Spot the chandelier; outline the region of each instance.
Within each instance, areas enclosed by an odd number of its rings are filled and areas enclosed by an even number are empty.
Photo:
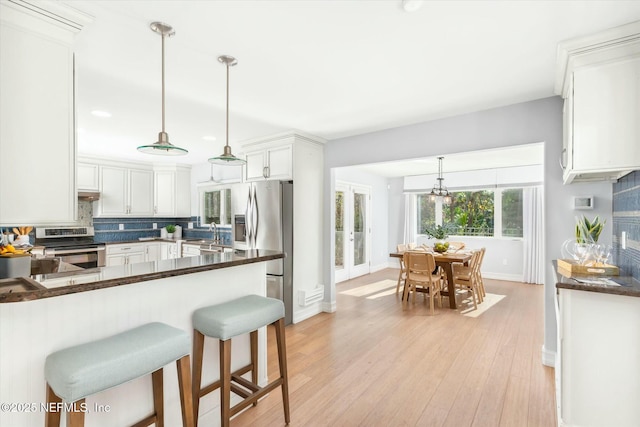
[[[436,201],[439,197],[444,204],[450,204],[452,201],[452,197],[448,190],[447,190],[446,186],[443,186],[443,181],[444,179],[442,175],[442,164],[444,157],[440,156],[442,157],[438,157],[438,162],[439,162],[437,183],[434,186],[429,194],[431,201]]]

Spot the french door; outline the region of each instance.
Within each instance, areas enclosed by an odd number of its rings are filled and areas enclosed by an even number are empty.
[[[370,214],[371,192],[370,187],[340,182],[336,182],[335,191],[335,227],[334,231],[335,237],[335,283],[370,273]]]

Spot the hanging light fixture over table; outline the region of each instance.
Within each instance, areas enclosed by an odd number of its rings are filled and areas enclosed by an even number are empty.
[[[218,61],[226,65],[226,70],[227,76],[226,83],[226,144],[222,155],[210,158],[207,160],[213,164],[235,166],[240,166],[246,164],[246,161],[237,157],[232,154],[229,144],[229,68],[236,65],[237,61],[234,57],[226,55],[218,57]]]
[[[438,157],[439,166],[437,182],[434,186],[429,194],[431,200],[434,201],[438,198],[442,199],[443,203],[448,204],[452,203],[452,197],[446,187],[447,186],[443,186],[443,181],[444,179],[442,175],[442,164],[444,157]]]
[[[165,131],[165,83],[164,60],[164,45],[165,37],[169,37],[175,35],[175,32],[170,25],[160,22],[154,22],[150,24],[151,30],[161,35],[162,41],[162,129],[158,136],[158,141],[149,145],[138,146],[137,150],[146,154],[178,156],[188,154],[187,150],[176,146],[170,143],[168,134]]]

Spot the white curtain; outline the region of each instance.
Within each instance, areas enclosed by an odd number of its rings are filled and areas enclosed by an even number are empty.
[[[525,187],[523,190],[523,229],[524,251],[523,276],[524,282],[529,283],[544,284],[544,232],[543,213],[544,209],[543,204],[543,188],[539,186],[537,187]]]
[[[404,231],[404,244],[415,242],[417,233],[416,219],[417,213],[416,198],[415,194],[404,194],[405,198],[405,208]]]

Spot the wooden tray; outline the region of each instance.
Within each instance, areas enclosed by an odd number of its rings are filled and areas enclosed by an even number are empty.
[[[562,259],[558,259],[557,262],[559,272],[564,275],[570,277],[576,275],[585,275],[608,276],[619,276],[619,268],[614,265],[605,264],[593,265],[579,265],[576,260]]]

